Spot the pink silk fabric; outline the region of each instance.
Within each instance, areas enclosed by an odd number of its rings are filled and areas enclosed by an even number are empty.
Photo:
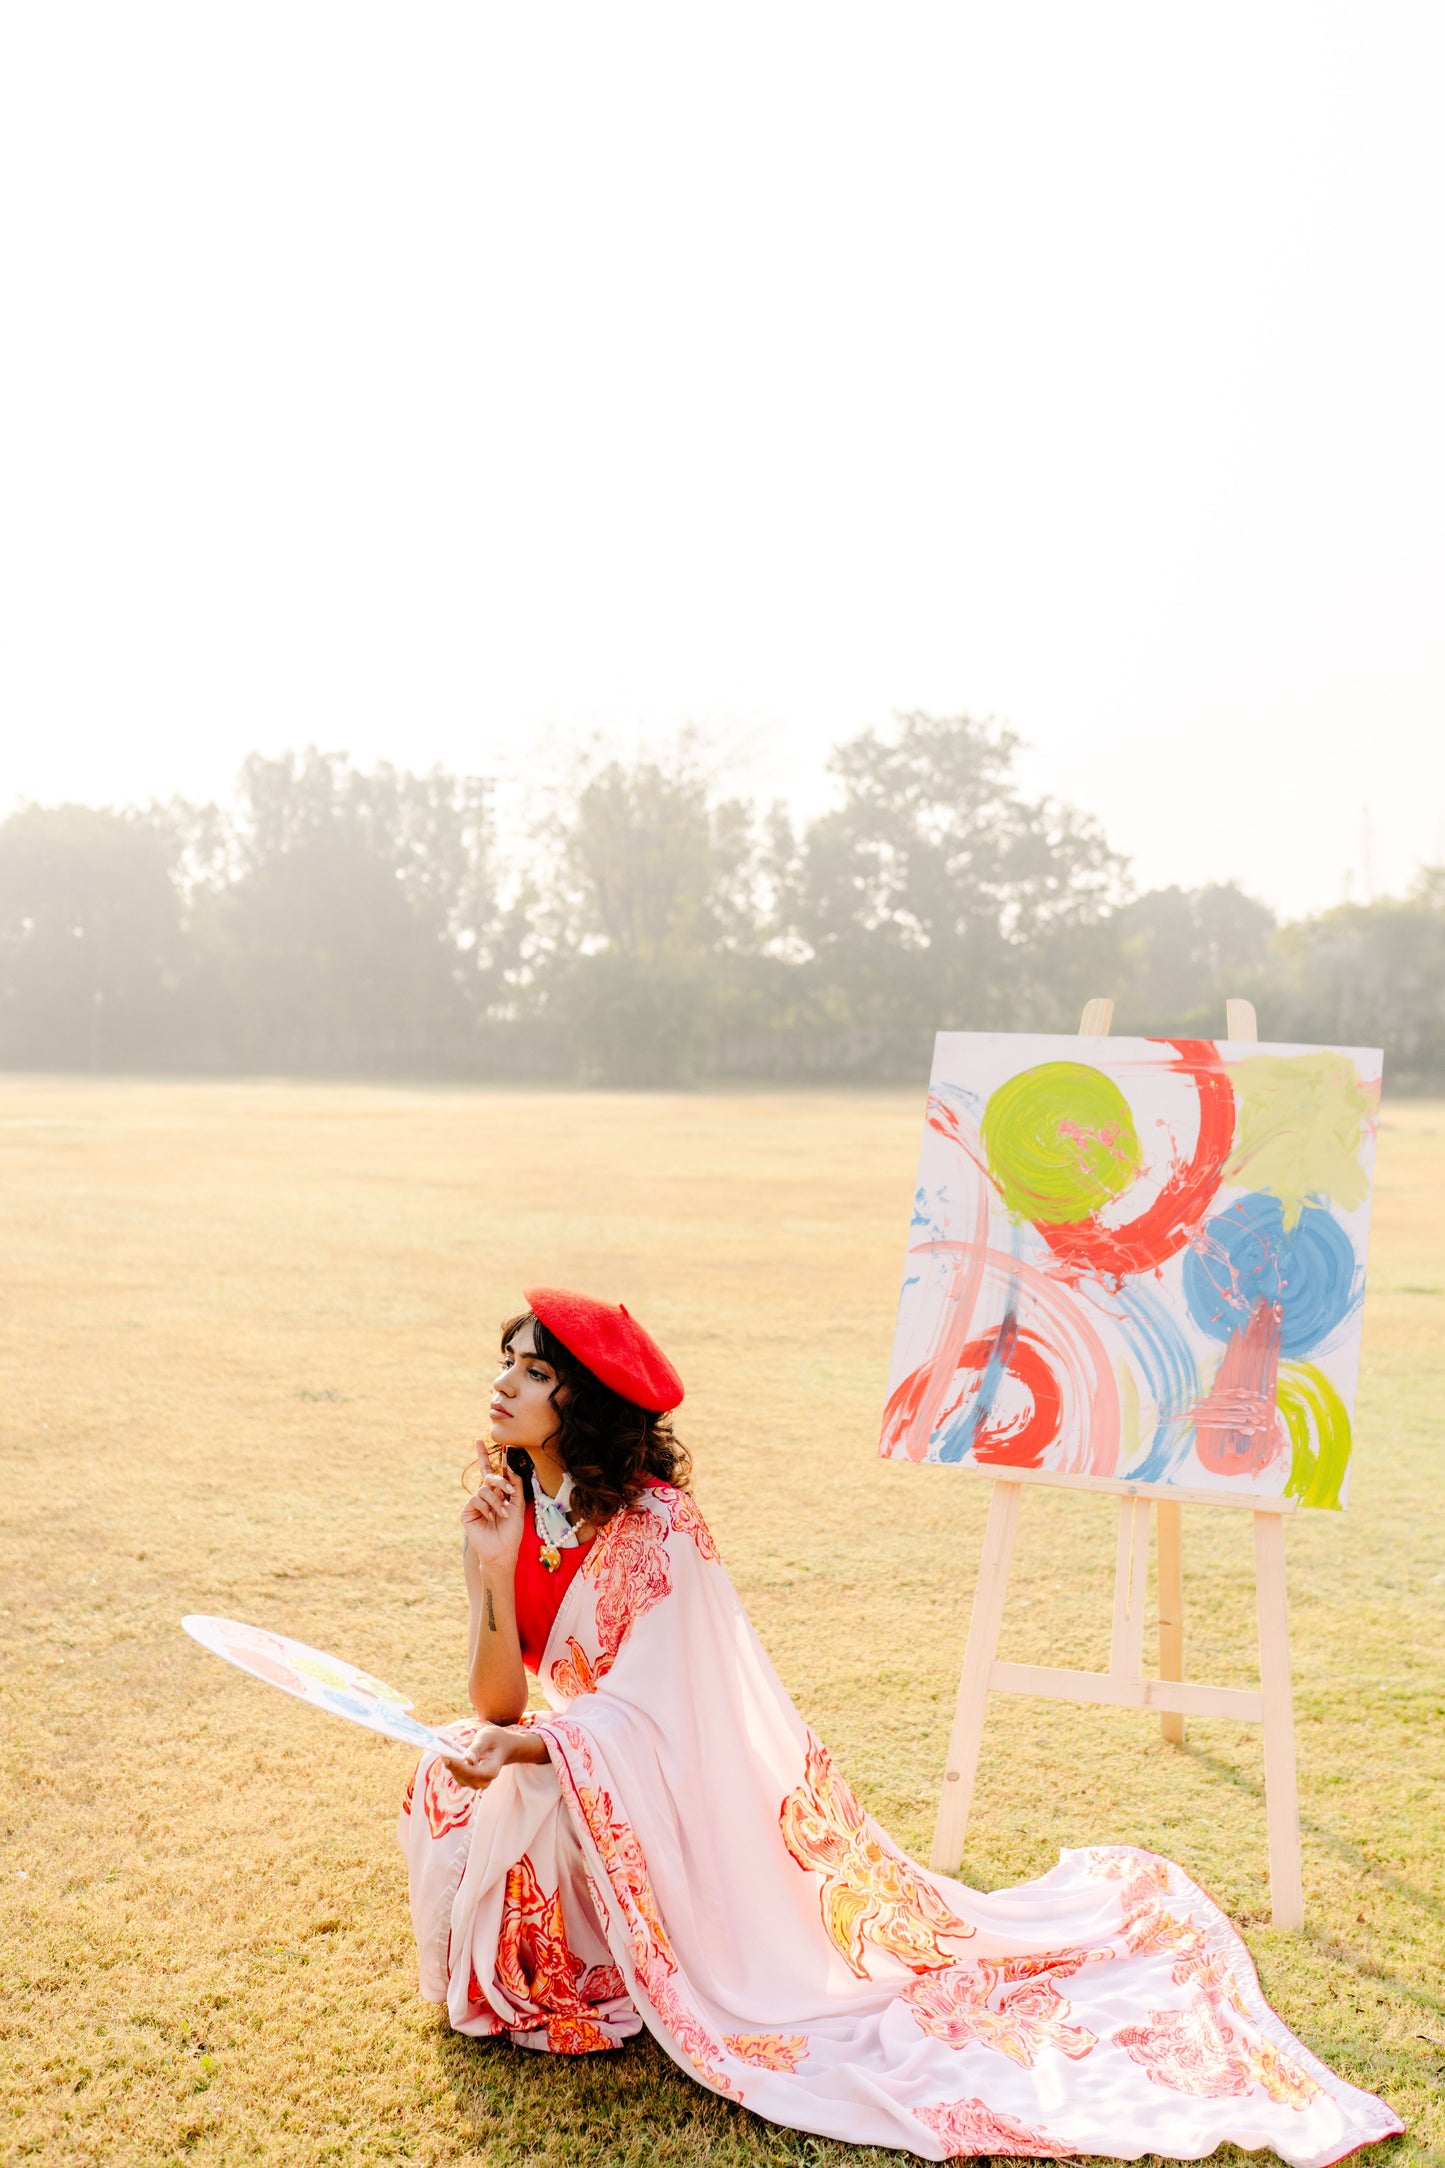
[[[937,2160],[977,2155],[1203,2158],[1223,2144],[1270,2149],[1298,2168],[1320,2168],[1403,2128],[1386,2104],[1334,2077],[1268,2008],[1244,1944],[1215,1905],[1172,1861],[1122,1845],[1067,1851],[1048,1874],[1012,1890],[983,1895],[913,1864],[865,1812],[791,1702],[755,1634],[691,1497],[662,1484],[607,1523],[561,1603],[540,1668],[550,1711],[525,1718],[547,1742],[548,1764],[512,1766],[480,1793],[460,1788],[430,1755],[420,1761],[400,1816],[424,1997],[446,2004],[455,2029],[567,2054],[615,2047],[644,2022],[682,2069],[708,2088],[781,2125]]]

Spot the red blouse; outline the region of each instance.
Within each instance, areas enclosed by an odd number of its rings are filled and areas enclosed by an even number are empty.
[[[560,1564],[551,1572],[541,1562],[542,1545],[532,1508],[528,1506],[515,1570],[514,1599],[523,1666],[536,1675],[563,1596],[587,1556],[595,1537],[560,1551]]]

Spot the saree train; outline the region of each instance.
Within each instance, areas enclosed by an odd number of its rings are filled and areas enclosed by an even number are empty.
[[[1267,2007],[1245,1946],[1212,1901],[1170,1861],[1120,1845],[1068,1852],[1038,1881],[984,1895],[914,1865],[867,1815],[794,1708],[751,1626],[692,1498],[658,1483],[607,1523],[562,1598],[539,1668],[551,1709],[522,1719],[546,1740],[547,1764],[510,1764],[485,1791],[464,1790],[432,1755],[420,1760],[400,1816],[424,1996],[446,2004],[456,2030],[566,2054],[611,2048],[645,2023],[685,2073],[779,2125],[940,2159],[981,2154],[1204,2157],[1226,2142],[1318,2168],[1403,2127],[1383,2102],[1333,2077]]]

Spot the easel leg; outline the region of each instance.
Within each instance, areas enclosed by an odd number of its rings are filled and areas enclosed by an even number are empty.
[[[1287,1620],[1284,1517],[1279,1513],[1255,1512],[1254,1523],[1269,1865],[1273,1923],[1280,1928],[1298,1930],[1304,1925],[1295,1743]]]
[[[961,1862],[986,1712],[987,1701],[1007,1587],[1022,1490],[1020,1482],[994,1481],[952,1730],[931,1859],[933,1869],[952,1875]]]
[[[1177,1501],[1158,1500],[1156,1554],[1159,1634],[1159,1677],[1166,1680],[1183,1681],[1183,1605],[1181,1507]],[[1160,1719],[1162,1736],[1166,1742],[1181,1745],[1185,1742],[1185,1719],[1181,1712],[1162,1712]]]
[[[1125,1496],[1120,1502],[1110,1666],[1111,1675],[1136,1679],[1141,1675],[1148,1551],[1149,1500]]]

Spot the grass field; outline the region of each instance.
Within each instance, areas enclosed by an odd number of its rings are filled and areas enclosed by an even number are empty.
[[[692,2086],[645,2037],[615,2057],[566,2061],[458,2039],[417,1996],[402,1863],[392,1834],[407,1752],[296,1706],[202,1655],[178,1630],[191,1608],[274,1624],[405,1682],[427,1719],[464,1702],[458,1477],[482,1422],[497,1323],[535,1276],[626,1299],[680,1364],[701,1502],[783,1679],[875,1813],[925,1857],[986,1504],[986,1485],[952,1471],[882,1466],[873,1455],[920,1115],[917,1094],[650,1097],[0,1079],[0,1436],[0,1693],[4,1714],[0,1847],[0,2158],[27,2163],[495,2164],[897,2162],[766,2125]],[[1249,1727],[1199,1722],[1180,1751],[1141,1716],[995,1698],[963,1877],[989,1887],[1037,1874],[1065,1844],[1133,1840],[1178,1858],[1238,1919],[1283,2016],[1334,2068],[1390,2098],[1410,2127],[1377,2161],[1445,2162],[1445,1535],[1439,1502],[1445,1373],[1445,1109],[1410,1104],[1389,1112],[1382,1139],[1354,1495],[1348,1515],[1302,1514],[1288,1532],[1309,1927],[1293,1937],[1268,1926],[1259,1736]],[[1114,1537],[1107,1501],[1049,1492],[1027,1496],[1003,1655],[1064,1663],[1105,1661]],[[1253,1677],[1249,1516],[1185,1509],[1189,1668],[1225,1684]]]

